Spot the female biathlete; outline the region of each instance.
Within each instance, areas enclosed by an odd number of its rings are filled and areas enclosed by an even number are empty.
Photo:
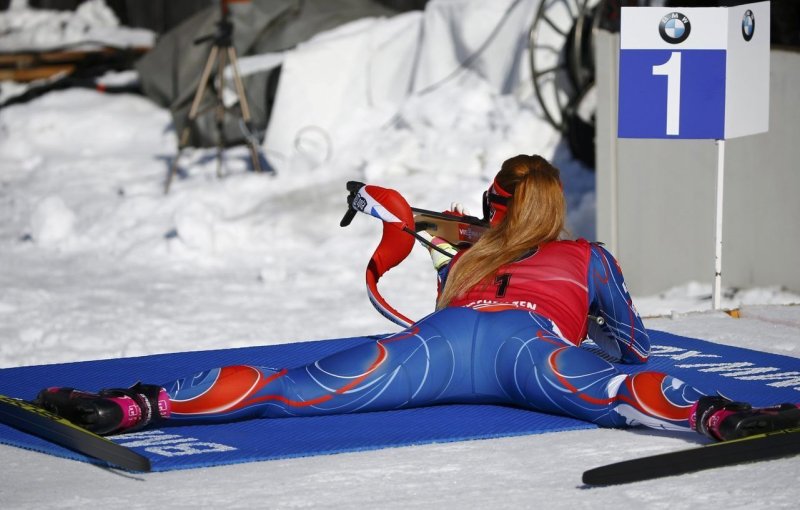
[[[436,311],[397,334],[336,353],[302,367],[274,368],[240,365],[213,369],[159,385],[137,384],[130,388],[89,393],[68,388],[46,388],[37,397],[38,404],[99,434],[115,434],[166,421],[204,423],[253,418],[293,417],[389,410],[441,404],[469,403],[507,405],[586,420],[605,427],[645,426],[662,429],[693,430],[719,441],[797,424],[797,406],[790,404],[758,409],[693,387],[669,375],[648,370],[630,376],[619,371],[610,362],[578,345],[588,336],[616,362],[641,364],[647,362],[650,346],[648,335],[627,291],[618,263],[603,246],[583,240],[559,240],[564,228],[565,202],[558,170],[541,157],[521,155],[505,161],[484,198],[489,229],[470,249],[461,251],[447,265],[439,263],[440,291]],[[391,211],[400,207],[390,199],[396,192],[365,185],[350,205],[360,210],[373,201]]]

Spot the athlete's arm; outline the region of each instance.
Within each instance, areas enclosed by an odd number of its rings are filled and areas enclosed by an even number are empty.
[[[452,259],[445,265],[437,269],[438,286],[437,287],[437,301],[445,286],[450,272],[455,263],[460,257],[464,253],[469,249],[467,248],[459,250]]]
[[[417,234],[438,249],[435,249],[430,246],[420,242],[429,252],[434,269],[438,272],[444,267],[449,264],[453,257],[458,253],[459,249],[443,238],[432,236],[423,230]]]
[[[647,332],[626,288],[618,263],[606,249],[594,243],[591,248],[588,279],[589,287],[589,313],[603,321],[589,320],[589,335],[604,351],[625,363],[643,363],[647,361],[650,349],[650,341]]]

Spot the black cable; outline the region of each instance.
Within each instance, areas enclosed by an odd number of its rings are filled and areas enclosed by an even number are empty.
[[[475,52],[469,56],[454,70],[447,76],[437,82],[426,87],[415,94],[420,95],[424,95],[438,88],[445,83],[453,78],[463,70],[468,68],[488,47],[491,42],[496,38],[500,30],[510,16],[515,7],[520,4],[521,0],[515,0],[507,9],[499,21],[495,26],[487,38]]]

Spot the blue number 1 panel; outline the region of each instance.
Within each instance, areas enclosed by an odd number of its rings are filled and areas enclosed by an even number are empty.
[[[618,137],[623,138],[661,138],[724,139],[725,110],[726,50],[621,50],[620,56]]]

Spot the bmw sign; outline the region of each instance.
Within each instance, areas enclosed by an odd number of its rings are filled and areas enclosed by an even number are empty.
[[[710,139],[719,140],[766,132],[769,124],[769,34],[770,1],[762,1],[734,7],[621,7],[617,133],[619,138]],[[756,36],[755,18],[761,19]]]
[[[663,40],[671,44],[678,44],[684,41],[689,37],[691,30],[691,25],[689,20],[686,16],[679,12],[671,12],[662,18],[659,25],[659,32]]]
[[[755,19],[754,15],[752,11],[748,9],[745,13],[742,20],[742,35],[745,41],[750,41],[754,35],[755,27]]]

